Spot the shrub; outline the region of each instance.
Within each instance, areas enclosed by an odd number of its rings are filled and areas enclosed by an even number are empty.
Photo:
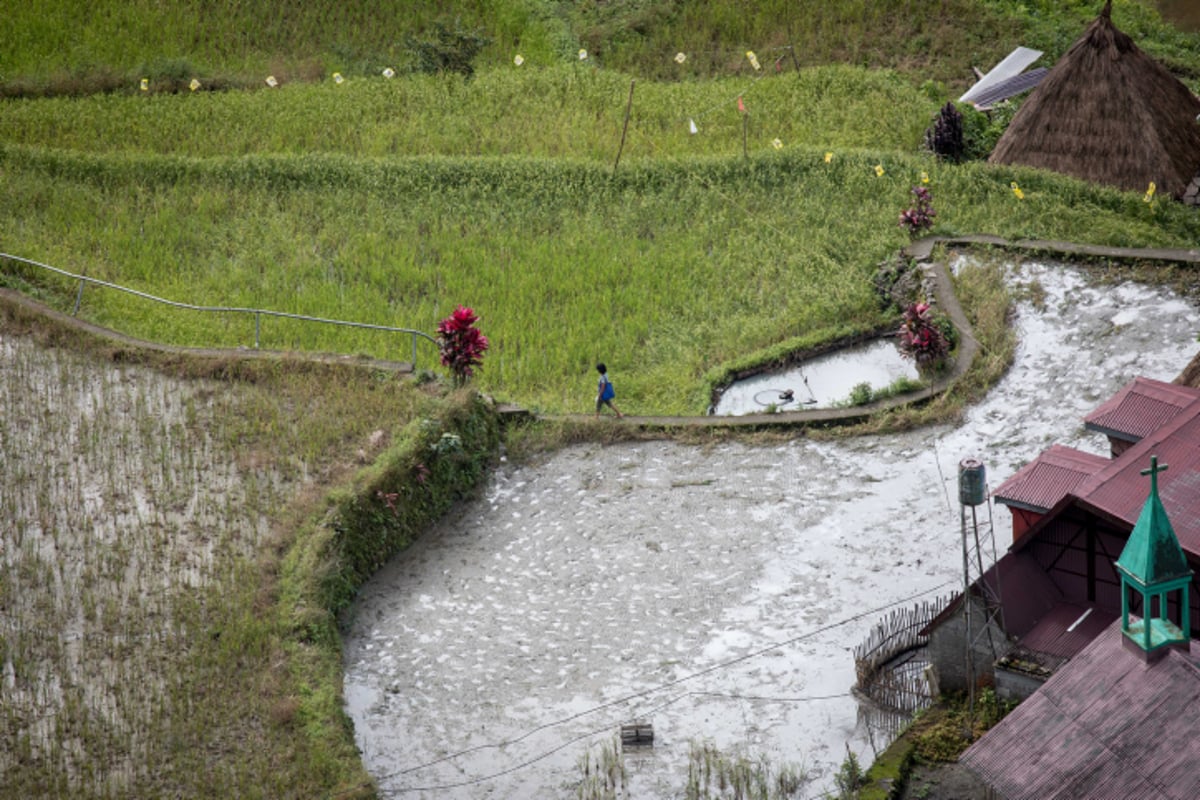
[[[925,230],[931,228],[936,213],[932,206],[932,194],[926,186],[914,186],[911,191],[916,198],[913,206],[901,213],[899,219],[899,225],[907,229],[911,237],[915,237]]]
[[[850,404],[853,406],[860,406],[868,404],[875,398],[870,383],[866,382],[861,382],[852,387],[850,395]]]
[[[963,131],[963,160],[987,160],[996,144],[1008,126],[1019,107],[1019,100],[1010,100],[987,111],[980,111],[968,104],[961,106]]]
[[[478,318],[473,309],[459,305],[451,316],[444,319],[438,324],[437,337],[442,364],[450,368],[458,385],[464,384],[472,377],[475,368],[481,364],[483,355],[489,346],[488,340],[474,325]]]
[[[460,20],[456,19],[452,29],[440,21],[434,23],[434,35],[432,39],[421,40],[406,35],[405,44],[415,57],[415,70],[424,73],[435,74],[454,72],[470,77],[474,72],[473,61],[480,51],[493,41],[483,33],[482,29],[469,31],[462,28]]]
[[[940,159],[955,162],[962,161],[964,153],[963,115],[952,102],[948,102],[942,107],[932,126],[925,131],[925,146]]]
[[[913,303],[905,310],[898,336],[898,346],[902,355],[915,360],[919,368],[932,368],[945,359],[949,352],[949,343],[936,323],[930,307],[927,303]]]

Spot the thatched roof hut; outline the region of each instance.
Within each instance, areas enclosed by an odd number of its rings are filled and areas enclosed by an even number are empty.
[[[1163,66],[1138,48],[1130,37],[1113,26],[1109,0],[1100,15],[1061,58],[1018,111],[988,160],[993,163],[1025,165],[1054,171],[1127,190],[1145,191],[1152,181],[1160,194],[1181,198],[1200,171],[1200,100]]]

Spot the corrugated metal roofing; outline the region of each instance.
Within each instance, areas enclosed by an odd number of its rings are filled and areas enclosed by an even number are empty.
[[[1019,638],[1023,636],[1043,617],[1064,600],[1062,593],[1034,557],[1026,552],[1008,552],[983,573],[981,580],[990,594],[1001,599],[1004,617],[1003,621],[1004,629],[1009,635]],[[935,628],[960,610],[962,598],[961,592],[921,631],[921,635],[928,635]],[[973,591],[980,592],[978,585],[973,585]]]
[[[1039,67],[1007,79],[982,91],[970,100],[977,108],[984,110],[997,103],[1035,88],[1049,72],[1049,68]]]
[[[1194,403],[1161,428],[1151,432],[1090,478],[1079,485],[1073,493],[1083,507],[1127,523],[1131,530],[1136,523],[1150,490],[1150,480],[1140,472],[1149,466],[1152,454],[1170,468],[1159,475],[1158,488],[1163,507],[1170,519],[1181,547],[1194,558],[1200,559],[1200,403]]]
[[[1028,631],[1019,640],[1020,644],[1029,650],[1067,658],[1074,657],[1099,634],[1111,625],[1118,615],[1101,609],[1097,607],[1063,603],[1050,610]]]
[[[1106,798],[1192,800],[1200,796],[1200,739],[1193,734],[1200,726],[1200,670],[1189,656],[1174,649],[1151,665],[1123,646],[1119,622],[1111,625],[988,733],[970,747],[959,759],[1008,800],[1046,800],[1050,798]]]
[[[1176,415],[1200,399],[1200,389],[1164,382],[1138,376],[1084,418],[1086,428],[1129,441],[1137,441],[1171,421]]]
[[[1087,479],[1109,463],[1108,458],[1056,444],[1020,469],[993,492],[993,498],[999,503],[1044,513],[1050,509]]]
[[[1033,483],[1019,495],[1011,484],[1020,476],[1019,472],[999,487],[994,495],[1001,502],[1022,500],[1045,516],[1013,545],[1014,549],[1024,548],[1037,538],[1038,531],[1071,506],[1107,518],[1113,525],[1134,527],[1149,493],[1149,481],[1140,471],[1148,467],[1153,454],[1170,469],[1159,478],[1159,494],[1183,551],[1195,560],[1200,560],[1200,390],[1140,378],[1125,387],[1097,410],[1118,408],[1115,399],[1135,393],[1142,398],[1154,392],[1160,397],[1169,396],[1184,397],[1173,390],[1198,393],[1194,400],[1170,413],[1157,417],[1166,421],[1156,428],[1138,425],[1126,409],[1119,412],[1125,429],[1135,428],[1143,434],[1138,441],[1066,493],[1058,503],[1051,503],[1054,494],[1062,490],[1062,484],[1039,488]],[[1059,455],[1068,455],[1063,448],[1057,451]]]

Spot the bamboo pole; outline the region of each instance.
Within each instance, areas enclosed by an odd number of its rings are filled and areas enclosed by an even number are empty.
[[[631,115],[631,111],[635,85],[635,80],[631,80],[630,88],[621,139],[615,161],[614,160],[613,175],[615,176],[623,150],[626,138]]]

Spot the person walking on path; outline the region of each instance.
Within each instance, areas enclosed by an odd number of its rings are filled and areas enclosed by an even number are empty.
[[[607,369],[605,363],[598,363],[596,368],[600,375],[595,406],[596,410],[595,414],[597,418],[601,416],[602,406],[607,405],[612,409],[618,418],[624,417],[612,401],[615,396],[615,390],[613,385],[607,375]]]

